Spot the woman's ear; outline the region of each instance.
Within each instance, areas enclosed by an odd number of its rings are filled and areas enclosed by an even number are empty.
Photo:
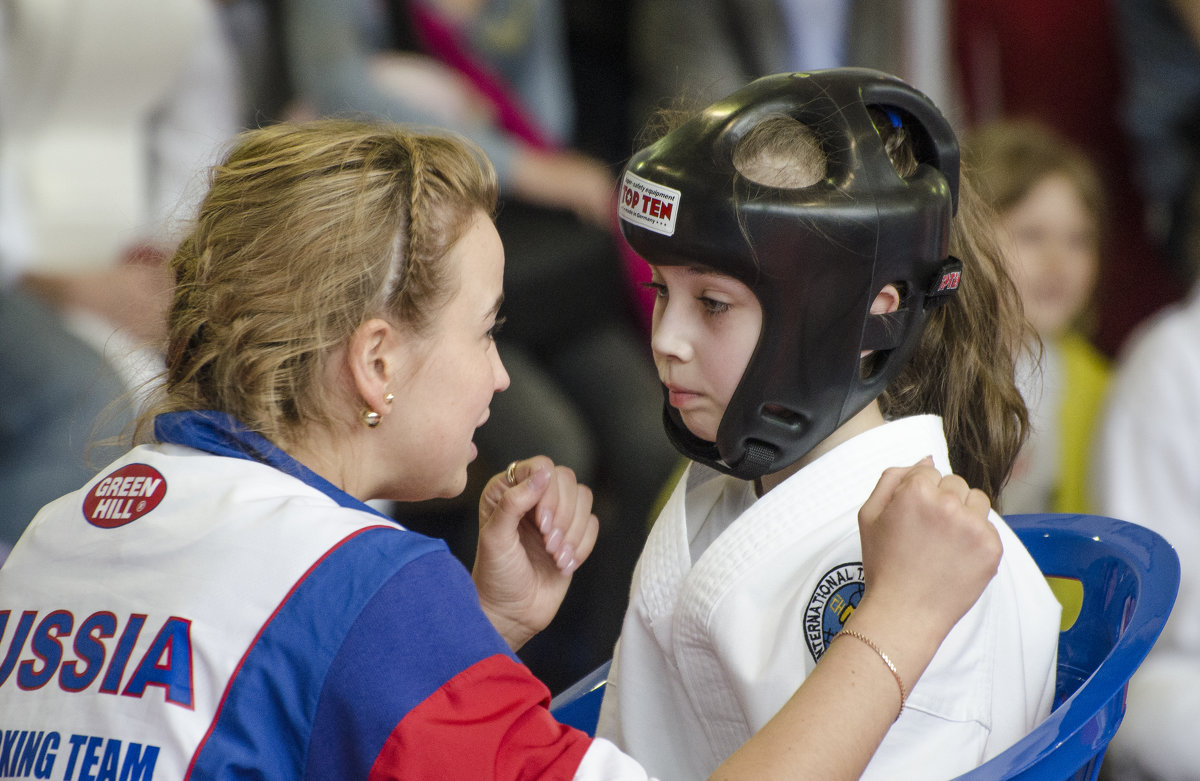
[[[382,318],[371,318],[358,327],[351,337],[347,350],[347,362],[355,390],[369,408],[381,413],[388,406],[385,398],[391,390],[398,371],[399,351],[401,336],[395,326]]]
[[[885,314],[897,311],[900,307],[901,297],[898,288],[892,284],[888,284],[878,293],[869,310],[870,314]]]

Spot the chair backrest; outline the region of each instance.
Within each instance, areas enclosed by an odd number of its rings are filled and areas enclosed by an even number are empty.
[[[600,707],[611,664],[610,659],[553,698],[549,708],[558,721],[581,730],[590,735],[594,735],[598,720]]]
[[[1035,514],[1009,516],[1008,521],[1042,570],[1064,604],[1064,625],[1060,636],[1054,711],[1027,736],[983,765],[960,777],[959,781],[998,781],[1002,779],[1065,779],[1095,781],[1105,751],[1124,715],[1126,685],[1155,642],[1173,606],[1179,583],[1179,563],[1175,551],[1160,535],[1137,525],[1105,517],[1084,515]],[[608,662],[554,698],[550,709],[559,720],[593,735],[609,667]]]
[[[1064,604],[1064,626],[1060,636],[1054,709],[1048,718],[1024,738],[982,766],[960,777],[960,781],[997,781],[1001,779],[1095,779],[1108,744],[1123,719],[1127,682],[1143,661],[1166,622],[1177,593],[1180,573],[1177,553],[1160,535],[1137,525],[1101,516],[1048,514],[1010,515],[1007,519],[1053,586],[1056,578],[1078,581],[1082,599],[1079,605]]]

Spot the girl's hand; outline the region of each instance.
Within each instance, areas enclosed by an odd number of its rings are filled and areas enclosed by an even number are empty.
[[[515,651],[549,623],[561,604],[574,571],[590,555],[598,534],[598,519],[591,513],[592,491],[578,483],[572,469],[556,465],[544,455],[513,463],[506,472],[490,478],[480,499],[478,551],[472,575],[485,613]]]

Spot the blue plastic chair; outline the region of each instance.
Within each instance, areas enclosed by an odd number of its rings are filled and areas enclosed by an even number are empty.
[[[1054,711],[1027,736],[980,767],[960,777],[958,781],[979,781],[1068,779],[1072,781],[1095,781],[1106,750],[1124,715],[1126,686],[1160,634],[1176,598],[1180,568],[1175,551],[1160,535],[1134,524],[1100,516],[1034,514],[1010,516],[1006,519],[1024,543],[1064,605],[1063,627],[1060,635]],[[553,699],[551,711],[561,721],[593,734],[609,666],[608,662]]]
[[[558,721],[584,731],[589,735],[594,735],[598,720],[600,707],[611,663],[611,659],[559,694],[551,701],[550,710]]]

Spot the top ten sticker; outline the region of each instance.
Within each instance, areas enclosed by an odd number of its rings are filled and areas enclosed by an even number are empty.
[[[625,172],[618,209],[619,217],[625,221],[663,235],[670,236],[674,234],[680,198],[680,191],[644,179],[630,172]]]

